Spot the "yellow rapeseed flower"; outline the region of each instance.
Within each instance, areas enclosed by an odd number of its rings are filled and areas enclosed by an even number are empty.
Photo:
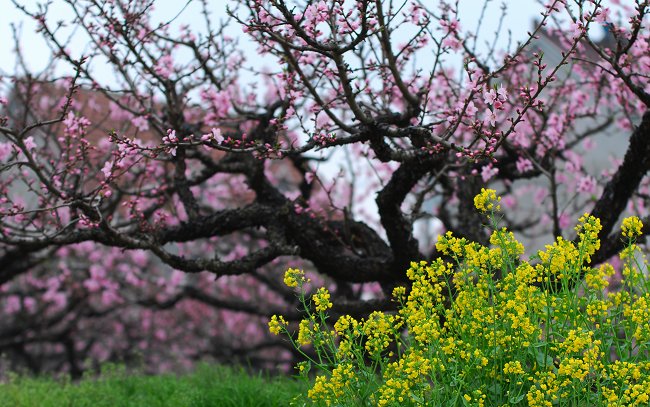
[[[589,214],[585,214],[579,219],[579,223],[575,228],[578,233],[578,236],[580,240],[580,247],[581,251],[585,257],[585,261],[588,262],[591,260],[591,256],[600,248],[600,241],[598,237],[599,232],[603,229],[599,219]]]
[[[585,274],[585,281],[588,287],[592,289],[600,291],[607,287],[609,284],[608,278],[615,274],[614,268],[609,264],[605,263],[598,268],[590,268]]]
[[[269,330],[272,334],[277,335],[280,333],[281,329],[287,325],[287,321],[282,317],[284,316],[273,315],[270,320],[268,324],[269,328]]]
[[[398,286],[393,289],[392,295],[396,300],[401,301],[403,300],[406,294],[406,288],[402,286]]]
[[[401,323],[396,316],[385,314],[383,312],[373,311],[363,323],[363,332],[366,336],[367,340],[365,346],[366,351],[372,356],[376,356],[381,352],[388,347],[394,337],[394,333],[401,325]]]
[[[647,405],[650,401],[650,363],[635,355],[626,355],[634,361],[611,360],[609,335],[624,327],[628,345],[636,344],[639,356],[646,351],[650,336],[650,297],[641,278],[645,276],[636,263],[638,247],[632,244],[620,257],[624,260],[624,290],[607,293],[608,279],[615,273],[612,266],[589,267],[590,258],[599,248],[600,220],[587,214],[580,218],[575,242],[560,238],[540,252],[532,265],[521,257],[525,250],[511,232],[499,227],[490,235],[490,247],[445,233],[439,237],[436,247],[451,263],[439,258],[434,261],[412,261],[406,274],[411,285],[394,289],[393,297],[400,300],[398,313],[374,312],[359,322],[348,315],[341,316],[331,329],[329,322],[311,314],[299,324],[296,346],[313,344],[314,351],[328,359],[327,374],[316,377],[308,397],[318,405],[352,405],[361,400],[376,406],[422,405],[440,405],[454,396],[465,404],[479,407],[493,405],[507,393],[509,403],[549,407],[568,404],[573,396],[580,405],[596,405],[600,402],[621,405]],[[499,201],[495,191],[483,189],[475,199],[475,207],[493,217]],[[291,269],[285,275],[285,284],[298,287],[304,304],[305,279],[302,271]],[[329,292],[321,287],[311,299],[317,311],[325,312],[332,306]],[[638,219],[623,221],[622,229],[625,236],[633,238],[641,233],[642,225]],[[552,280],[578,283],[565,286],[573,292],[545,290],[542,283]],[[287,332],[287,322],[280,316],[273,316],[268,326],[272,333]],[[461,391],[439,383],[449,383],[453,376],[473,385]],[[491,383],[498,383],[504,391],[499,394],[485,393]],[[530,351],[543,351],[543,358],[523,359]],[[311,365],[297,367],[305,376]],[[323,344],[335,345],[322,354]],[[579,284],[582,275],[586,284]]]
[[[299,325],[298,340],[297,340],[300,345],[309,345],[312,341],[313,337],[312,326],[312,321],[307,319],[303,319]]]
[[[330,299],[330,295],[329,291],[325,288],[322,287],[317,290],[317,293],[313,295],[312,299],[315,305],[316,311],[325,311],[329,308],[331,308],[333,304],[329,301]]]
[[[322,375],[316,377],[314,386],[308,392],[308,397],[315,402],[323,402],[328,406],[334,404],[339,405],[340,399],[344,396],[346,388],[353,387],[358,380],[351,363],[342,363],[333,369],[330,378]]]
[[[306,280],[304,276],[304,271],[297,269],[289,268],[285,273],[284,278],[284,282],[287,286],[292,288],[297,287],[301,283],[305,282]]]
[[[484,213],[494,211],[492,210],[500,211],[500,205],[497,204],[502,199],[496,195],[496,191],[492,189],[488,189],[482,188],[480,193],[474,197],[474,205],[480,212]]]
[[[503,370],[503,373],[507,375],[520,375],[525,374],[520,361],[513,361],[505,363]]]
[[[622,223],[621,228],[623,236],[630,238],[633,238],[641,235],[642,231],[643,225],[640,219],[636,216],[632,216],[624,219]]]
[[[357,328],[358,324],[358,321],[352,317],[348,315],[342,315],[337,321],[334,325],[335,330],[339,335],[343,335],[346,331],[350,330],[354,332]]]
[[[505,249],[509,257],[515,258],[523,254],[525,250],[524,245],[517,241],[513,233],[505,228],[501,228],[494,231],[490,237],[490,243],[495,246]]]

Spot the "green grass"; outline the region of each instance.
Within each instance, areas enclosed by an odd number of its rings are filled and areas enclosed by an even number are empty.
[[[250,376],[244,370],[210,365],[201,365],[194,373],[180,376],[172,375],[145,376],[128,374],[124,368],[112,366],[102,370],[102,374],[98,379],[88,378],[75,383],[47,378],[32,378],[13,375],[7,382],[0,384],[0,406],[31,407],[92,407],[154,407],[171,406],[175,407],[232,406],[287,406],[295,396],[305,393],[307,389],[306,384],[287,378],[270,378],[264,375]]]

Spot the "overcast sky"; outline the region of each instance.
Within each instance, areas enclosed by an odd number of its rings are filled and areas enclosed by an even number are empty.
[[[21,44],[27,60],[32,68],[39,69],[43,67],[47,61],[48,50],[38,34],[34,33],[35,25],[13,6],[11,0],[0,0],[0,67],[0,72],[9,73],[13,71],[15,60],[10,23],[22,24],[21,35]],[[514,42],[523,39],[530,28],[534,18],[539,15],[540,7],[535,0],[518,0],[514,1],[505,1],[508,5],[508,13],[503,26],[511,30]],[[475,29],[481,10],[482,1],[477,0],[461,0],[461,23],[464,29]],[[499,19],[501,2],[491,0],[483,26],[479,35],[486,40],[491,40]],[[157,8],[153,19],[155,22],[166,21],[175,16],[182,9],[183,1],[172,1],[166,0],[155,3]],[[190,4],[179,16],[178,23],[189,23],[200,21],[199,4]],[[234,5],[233,0],[215,1],[209,2],[213,8],[214,18],[222,18],[226,16],[226,4]],[[51,8],[50,20],[53,21],[70,18],[70,14],[66,5]],[[37,0],[17,0],[28,7],[33,9],[38,2]],[[249,48],[251,53],[255,52],[255,46],[242,41],[242,46]],[[232,27],[232,35],[243,35],[239,27]],[[502,46],[506,46],[506,36],[502,36]]]

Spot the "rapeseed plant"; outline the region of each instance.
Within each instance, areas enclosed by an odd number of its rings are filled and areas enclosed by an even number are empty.
[[[606,292],[614,269],[610,264],[590,267],[591,256],[601,247],[598,237],[601,227],[599,220],[589,215],[580,218],[575,242],[559,238],[528,260],[522,259],[524,249],[511,232],[498,226],[500,199],[494,190],[483,189],[474,201],[476,208],[487,216],[492,231],[489,248],[445,232],[435,246],[449,261],[439,258],[432,262],[412,262],[406,274],[412,286],[394,288],[393,299],[399,305],[398,312],[386,313],[377,311],[359,321],[345,314],[331,325],[327,311],[332,305],[329,292],[321,287],[310,301],[305,297],[304,284],[308,281],[301,270],[288,269],[284,283],[297,289],[305,314],[296,334],[282,316],[273,316],[268,326],[273,334],[283,333],[307,359],[296,367],[302,377],[315,370],[317,375],[305,401],[328,406],[497,406],[505,405],[536,406],[638,406],[650,403],[650,287],[645,261],[635,241],[644,226],[637,217],[623,220],[622,233],[627,245],[620,255],[623,265],[622,290],[615,292]],[[305,346],[313,346],[316,359],[302,351]]]

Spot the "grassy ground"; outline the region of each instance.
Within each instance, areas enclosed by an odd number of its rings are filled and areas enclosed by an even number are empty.
[[[127,375],[123,369],[113,367],[104,371],[99,379],[85,379],[77,383],[62,382],[46,378],[13,377],[7,382],[0,384],[0,406],[31,407],[103,407],[160,407],[164,406],[189,407],[216,406],[220,407],[265,406],[287,406],[294,397],[307,391],[305,385],[294,380],[282,378],[271,379],[263,376],[249,376],[244,371],[218,366],[206,366],[199,367],[195,373],[181,376],[170,375],[148,376]]]

